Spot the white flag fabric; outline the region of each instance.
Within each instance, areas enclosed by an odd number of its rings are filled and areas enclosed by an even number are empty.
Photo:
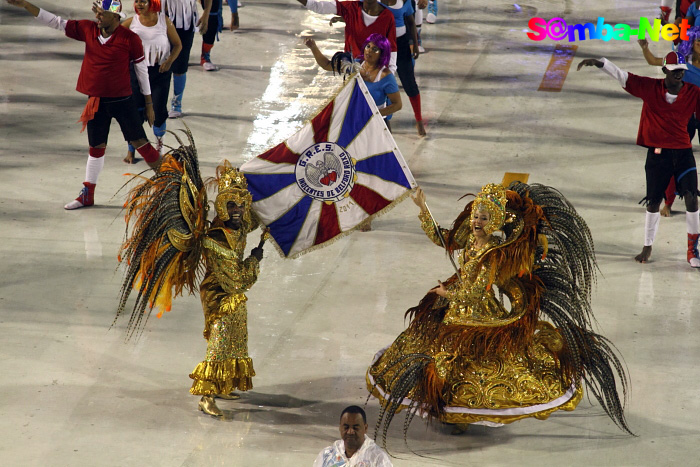
[[[285,141],[242,165],[253,200],[253,209],[269,231],[284,257],[297,257],[313,249],[322,247],[355,229],[360,224],[390,209],[407,197],[417,185],[412,175],[362,79],[356,73],[329,103],[296,133]]]

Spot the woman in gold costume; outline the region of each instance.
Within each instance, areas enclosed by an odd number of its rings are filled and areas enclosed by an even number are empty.
[[[406,312],[412,319],[407,329],[389,347],[379,351],[367,373],[368,390],[382,403],[375,439],[382,426],[384,444],[388,427],[397,411],[407,409],[405,431],[416,413],[455,425],[458,432],[475,423],[497,426],[529,417],[545,419],[556,410],[574,410],[582,397],[584,385],[619,427],[630,433],[623,410],[628,378],[612,344],[604,337],[591,331],[590,293],[596,267],[592,239],[587,225],[561,193],[549,187],[515,182],[507,190],[501,185],[487,184],[456,219],[451,229],[440,229],[429,214],[420,188],[413,199],[420,208],[421,226],[431,240],[452,254],[459,250],[459,272],[429,291],[419,304]],[[616,375],[622,387],[622,402],[616,383]]]
[[[251,210],[252,200],[244,175],[226,162],[217,168],[217,177],[210,182],[219,188],[215,204],[216,215],[210,223],[207,219],[208,205],[205,185],[201,178],[192,136],[187,132],[191,144],[177,149],[166,156],[157,174],[143,181],[130,191],[126,205],[127,238],[122,247],[119,261],[126,260],[127,266],[117,317],[122,312],[132,288],[139,291],[128,327],[129,336],[142,331],[154,307],[170,312],[172,297],[181,294],[185,287],[192,294],[199,288],[205,318],[204,337],[207,341],[206,357],[189,376],[194,380],[189,393],[202,396],[198,408],[208,415],[219,416],[224,414],[216,405],[215,398],[236,399],[235,389],[245,391],[252,388],[252,378],[255,374],[248,350],[246,292],[256,282],[263,253],[264,232],[259,245],[244,259],[247,234],[258,227],[258,221]]]

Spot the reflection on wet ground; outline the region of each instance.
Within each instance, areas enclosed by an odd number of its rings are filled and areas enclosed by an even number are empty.
[[[280,57],[272,67],[269,76],[269,83],[261,98],[256,100],[253,105],[257,115],[253,123],[253,129],[248,138],[243,156],[244,160],[248,160],[278,144],[296,131],[322,107],[342,85],[342,79],[318,67],[310,51],[303,43],[303,37],[312,37],[325,55],[329,57],[336,52],[343,49],[344,41],[343,30],[329,25],[326,17],[307,12],[301,26],[305,31],[298,35],[299,41],[294,47],[285,46],[280,49]]]

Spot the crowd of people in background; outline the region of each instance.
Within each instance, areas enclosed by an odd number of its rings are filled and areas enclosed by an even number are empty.
[[[220,70],[212,61],[212,50],[223,29],[223,7],[228,4],[231,14],[228,29],[233,32],[240,28],[239,8],[243,5],[237,0],[135,0],[133,4],[134,15],[128,18],[121,0],[96,0],[93,6],[96,20],[65,20],[24,0],[6,0],[9,4],[25,9],[42,23],[63,32],[69,37],[87,43],[77,90],[89,97],[81,119],[88,131],[89,149],[85,180],[77,198],[65,205],[65,209],[72,210],[94,205],[94,195],[98,176],[103,167],[110,121],[114,118],[118,121],[128,147],[124,162],[131,164],[138,162],[137,153],[152,167],[157,167],[163,152],[167,120],[184,116],[183,105],[191,53],[198,32],[201,37],[200,65],[204,71],[213,72]],[[390,129],[390,115],[402,109],[396,73],[411,105],[418,135],[426,135],[416,71],[417,59],[425,51],[421,38],[423,11],[427,9],[426,23],[435,23],[437,13],[437,0],[386,0],[383,4],[376,0],[352,1],[320,0],[298,0],[301,4],[318,13],[331,15],[330,22],[345,22],[345,51],[350,52],[359,63],[362,77],[371,89],[376,104]],[[111,41],[125,44],[123,49],[106,53],[107,48],[97,46]],[[143,121],[153,128],[154,144],[150,143],[143,129]],[[321,56],[313,40],[305,42],[318,62]],[[365,51],[370,34],[375,39],[367,57]],[[88,30],[99,30],[99,40],[89,37]],[[171,75],[173,92],[170,96]]]

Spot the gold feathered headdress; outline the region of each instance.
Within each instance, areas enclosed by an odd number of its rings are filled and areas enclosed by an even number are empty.
[[[507,201],[506,190],[503,185],[491,183],[483,186],[480,192],[478,193],[474,202],[475,210],[482,210],[488,212],[490,217],[489,221],[484,228],[484,232],[489,235],[501,229],[506,219],[506,205]]]
[[[227,160],[223,164],[217,167],[217,172],[218,194],[215,201],[215,208],[218,216],[221,221],[225,221],[229,220],[229,216],[227,208],[227,203],[231,201],[244,208],[243,220],[249,227],[252,223],[251,212],[252,196],[248,190],[247,181],[244,174],[236,168],[232,167]]]

